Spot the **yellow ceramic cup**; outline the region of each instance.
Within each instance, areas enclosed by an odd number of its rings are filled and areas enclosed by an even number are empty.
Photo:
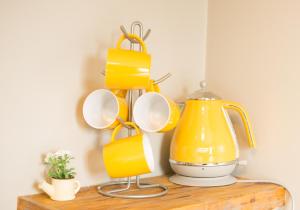
[[[125,121],[127,120],[128,116],[128,107],[125,99],[126,91],[122,90],[116,90],[112,91],[104,89],[98,89],[89,94],[85,100],[83,106],[83,115],[86,122],[92,127],[98,129],[104,129],[108,128],[108,129],[116,127],[119,123],[118,118],[120,118]]]
[[[151,91],[144,94],[138,98],[134,105],[133,116],[134,120],[139,127],[143,130],[147,132],[165,132],[171,130],[176,127],[180,116],[180,110],[178,106],[174,101],[163,95],[158,92],[159,90],[158,86],[154,84],[147,90]]]
[[[152,150],[150,142],[148,136],[140,132],[138,128],[134,123],[130,122],[126,122],[125,124],[133,127],[136,131],[136,135],[123,138],[116,140],[116,136],[119,132],[122,127],[122,124],[116,127],[113,133],[111,138],[111,142],[105,145],[103,149],[103,158],[105,167],[109,176],[113,178],[120,178],[124,177],[135,176],[152,172],[154,169],[154,162]]]
[[[142,47],[142,52],[140,52],[124,49],[121,48],[121,44],[126,38],[124,35],[120,38],[117,44],[117,48],[112,48],[108,50],[105,78],[105,84],[108,88],[113,89],[145,89],[149,86],[150,82],[150,72],[151,58],[149,54],[147,54],[147,49],[144,43],[138,36],[130,34],[129,36],[134,39],[137,40]]]

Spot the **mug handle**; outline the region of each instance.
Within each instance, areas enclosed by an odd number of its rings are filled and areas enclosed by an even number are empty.
[[[74,193],[77,194],[77,193],[80,189],[81,185],[79,181],[78,180],[74,180],[74,181],[76,185],[76,189],[75,187]]]
[[[114,142],[115,140],[115,138],[118,133],[123,126],[122,124],[119,124],[114,130],[111,137],[111,142]],[[140,134],[140,130],[139,129],[136,125],[135,123],[131,122],[125,122],[124,124],[132,127],[136,130],[136,134],[138,135]]]
[[[159,93],[160,91],[160,89],[157,83],[156,85],[154,82],[154,80],[150,80],[150,83],[149,88],[146,89],[146,92],[155,92]]]
[[[142,48],[142,52],[145,53],[147,53],[147,49],[145,44],[141,38],[136,35],[132,34],[128,34],[129,37],[138,41]],[[119,39],[117,43],[117,48],[120,49],[121,49],[121,45],[122,43],[126,38],[125,34],[124,36],[123,34]]]
[[[117,96],[121,98],[125,98],[127,93],[127,90],[121,90],[117,89],[115,90],[111,90],[111,92],[112,92]]]

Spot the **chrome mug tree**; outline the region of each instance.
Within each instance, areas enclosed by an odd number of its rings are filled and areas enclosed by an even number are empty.
[[[113,181],[99,185],[97,189],[99,193],[109,197],[130,198],[143,198],[156,197],[164,195],[168,192],[168,188],[161,184],[156,184],[141,182],[140,175],[135,176],[129,176],[126,178],[118,179],[118,181]],[[128,117],[127,115],[122,115],[127,117],[128,121],[127,123],[119,114],[116,118],[116,120],[119,124],[114,131],[112,137],[112,141],[122,126],[128,128],[128,138],[132,137],[132,129],[135,129],[137,134],[139,129],[134,123],[131,123],[133,120],[134,91],[137,91],[139,97],[142,95],[145,88],[137,89],[132,89],[123,87],[120,89],[127,89],[120,92],[109,93],[119,101],[126,100]],[[149,29],[144,33],[142,22],[136,21],[131,24],[131,30],[129,34],[123,25],[120,28],[123,34],[117,45],[119,48],[124,39],[127,39],[130,43],[130,51],[135,51],[135,46],[138,45],[138,52],[146,51],[146,48],[143,43],[147,38],[150,34],[151,30]],[[150,80],[154,86],[162,82],[172,75],[169,73],[156,80]],[[138,190],[154,188],[157,188],[160,192],[144,194]],[[108,73],[103,71],[102,74],[108,79]],[[139,189],[132,192],[131,189],[133,185],[135,185],[135,189]],[[134,59],[129,57],[128,60]],[[127,140],[127,144],[131,141]],[[121,59],[126,59],[126,56]],[[103,128],[98,127],[99,130]],[[104,145],[104,152],[106,151]],[[86,116],[85,119],[87,121]],[[108,156],[113,154],[109,154]],[[108,169],[106,165],[107,171]],[[150,69],[150,63],[149,66]]]

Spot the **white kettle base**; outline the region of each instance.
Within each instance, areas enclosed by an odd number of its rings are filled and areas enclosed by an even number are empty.
[[[208,187],[224,186],[233,184],[237,182],[237,179],[234,177],[230,175],[218,177],[208,177],[210,178],[204,177],[206,178],[200,177],[202,178],[196,177],[189,177],[176,174],[169,178],[169,181],[176,184],[187,186],[191,186]]]

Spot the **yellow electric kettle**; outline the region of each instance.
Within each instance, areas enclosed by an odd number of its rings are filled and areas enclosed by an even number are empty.
[[[201,89],[197,91],[189,97],[185,103],[184,109],[172,139],[170,151],[170,163],[172,168],[177,174],[169,179],[178,184],[194,186],[220,186],[234,183],[236,179],[230,175],[237,165],[239,156],[239,149],[235,133],[232,124],[226,110],[231,109],[237,111],[241,117],[248,137],[248,143],[251,148],[255,148],[255,141],[247,113],[245,109],[238,103],[225,100],[221,100],[221,98],[210,92],[205,91],[206,82],[201,82]]]

